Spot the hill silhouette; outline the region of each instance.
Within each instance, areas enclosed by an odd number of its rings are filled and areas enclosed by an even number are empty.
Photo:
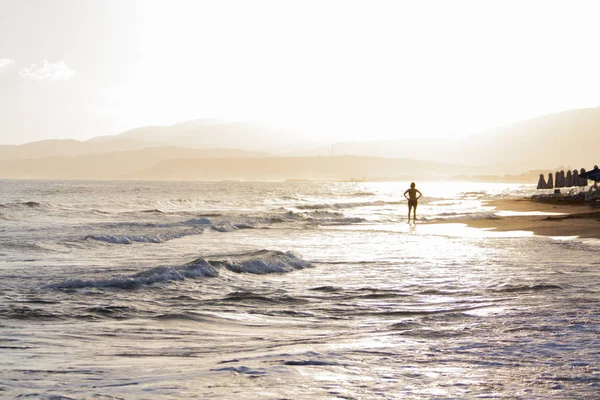
[[[265,157],[266,153],[251,152],[233,149],[184,149],[172,147],[158,147],[138,150],[73,156],[48,157],[29,159],[7,160],[0,160],[0,178],[11,179],[73,179],[106,180],[133,179],[139,174],[154,167],[165,160],[194,158],[210,160],[214,158],[225,158],[242,159],[246,157]]]
[[[445,161],[450,162],[460,160],[479,165],[496,165],[506,171],[516,172],[532,169],[551,169],[560,166],[571,167],[567,169],[584,167],[589,168],[600,161],[600,152],[598,148],[598,140],[600,136],[600,107],[566,111],[530,119],[490,130],[469,138],[461,143],[466,158],[458,154],[454,154]]]
[[[299,137],[271,130],[256,124],[222,122],[210,120],[195,120],[169,126],[140,127],[117,135],[97,137],[86,141],[68,140],[48,140],[18,145],[0,145],[0,178],[72,179],[178,179],[179,172],[182,179],[347,179],[359,177],[387,178],[408,175],[446,178],[457,174],[468,177],[526,173],[533,170],[551,171],[557,169],[590,168],[600,160],[597,141],[600,136],[600,107],[567,111],[525,120],[460,139],[444,138],[428,138],[404,140],[375,140],[359,142],[343,142],[317,147]]]
[[[285,132],[275,131],[257,124],[245,123],[230,123],[208,120],[194,120],[170,126],[154,126],[140,127],[117,135],[96,137],[85,141],[81,141],[69,139],[63,140],[54,139],[27,143],[22,145],[0,145],[0,160],[11,160],[66,156],[66,157],[93,154],[138,150],[155,147],[175,147],[193,149],[235,149],[250,152],[258,152],[265,156],[269,150],[284,152],[295,146],[306,146],[309,142]],[[244,157],[241,151],[227,155],[222,154],[218,156],[239,157]]]
[[[361,142],[340,142],[331,145],[305,149],[289,154],[293,156],[340,155],[346,154],[353,155],[404,158],[409,158],[446,163],[459,163],[481,168],[491,168],[495,174],[516,173],[537,169],[551,170],[559,166],[578,168],[588,168],[600,162],[600,151],[597,146],[600,135],[600,107],[567,111],[534,118],[496,128],[460,139],[444,138],[416,138],[408,140],[376,140]]]
[[[82,180],[275,180],[298,179],[333,180],[368,179],[382,180],[391,179],[447,179],[454,175],[466,174],[470,171],[469,167],[402,159],[352,156],[326,157],[214,157],[218,152],[211,152],[199,157],[201,150],[189,150],[173,149],[170,153],[162,148],[69,157],[52,157],[37,159],[7,160],[0,161],[0,179],[59,179]],[[164,158],[166,153],[171,154],[171,158]],[[181,157],[186,151],[189,158]]]
[[[114,136],[105,136],[93,138],[88,141],[95,144],[121,140],[140,141],[156,145],[185,147],[186,148],[232,148],[255,151],[281,152],[293,147],[306,146],[311,143],[300,136],[294,135],[289,132],[274,129],[257,123],[239,122],[226,122],[215,120],[198,119],[167,126],[153,126],[141,127],[124,132]]]

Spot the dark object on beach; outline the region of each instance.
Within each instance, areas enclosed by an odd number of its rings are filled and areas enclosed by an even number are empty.
[[[590,174],[587,179],[590,179],[595,181],[596,182],[600,181],[600,171],[593,174]]]
[[[548,174],[548,179],[546,187],[548,189],[552,189],[554,187],[553,180],[553,174],[551,173]]]
[[[577,186],[582,187],[588,186],[587,185],[587,177],[585,176],[586,172],[585,168],[581,168],[580,173],[578,176],[578,181]]]
[[[585,195],[582,191],[581,193],[566,195],[549,194],[537,195],[533,195],[530,199],[537,202],[553,204],[562,205],[581,205],[585,204]]]
[[[557,171],[555,175],[556,179],[555,180],[555,188],[561,188],[566,186],[565,178],[565,174],[564,170],[560,170],[562,171]]]
[[[573,185],[572,171],[568,170],[566,176],[566,187],[572,187]]]
[[[581,173],[580,172],[579,176],[581,179],[585,179],[587,182],[587,179],[593,180],[597,182],[600,181],[600,170],[598,166],[599,165],[595,165],[593,170],[591,170],[587,172],[584,171],[586,170],[582,168]]]
[[[537,185],[537,189],[545,189],[547,184],[546,182],[543,174],[540,174],[539,176],[539,180]]]

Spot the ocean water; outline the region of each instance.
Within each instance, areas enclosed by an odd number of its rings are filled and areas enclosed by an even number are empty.
[[[467,218],[495,218],[495,210],[482,204],[485,200],[528,196],[534,193],[534,185],[425,182],[417,185],[425,196],[419,203],[417,225],[406,224],[407,206],[401,195],[409,183],[313,182],[112,182],[0,181],[0,398],[85,399],[153,399],[157,398],[278,399],[460,399],[464,398],[523,399],[597,399],[600,394],[600,246],[598,241],[533,236],[530,232],[496,232],[471,228],[452,222]]]

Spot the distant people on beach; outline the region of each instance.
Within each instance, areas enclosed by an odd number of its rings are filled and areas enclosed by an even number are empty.
[[[422,193],[415,187],[416,185],[413,181],[408,189],[404,192],[404,196],[408,201],[408,223],[410,223],[410,218],[411,208],[413,212],[413,222],[416,222],[416,211],[418,203],[418,199],[422,197]]]

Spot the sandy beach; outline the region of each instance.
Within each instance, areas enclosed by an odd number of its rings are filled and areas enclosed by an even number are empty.
[[[495,207],[494,212],[501,214],[492,219],[466,220],[460,221],[471,227],[494,229],[498,231],[532,231],[535,235],[548,236],[577,236],[583,238],[593,238],[600,239],[600,209],[585,205],[552,204],[526,199],[491,201],[485,205]],[[556,215],[535,215],[535,213],[556,213]],[[509,215],[501,215],[505,213]]]

